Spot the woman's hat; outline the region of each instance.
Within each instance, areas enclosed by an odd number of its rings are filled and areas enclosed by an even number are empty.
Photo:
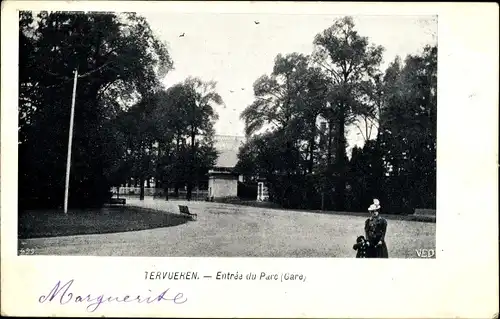
[[[372,204],[369,206],[368,211],[380,210],[379,209],[381,208],[380,203],[378,199],[374,199]]]

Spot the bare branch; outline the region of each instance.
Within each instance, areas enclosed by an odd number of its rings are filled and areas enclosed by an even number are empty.
[[[367,118],[371,123],[373,126],[378,127],[379,127],[379,123],[370,117],[367,117]]]
[[[83,78],[88,76],[102,69],[113,62],[114,61],[109,61],[105,63],[99,67],[95,69],[84,74],[79,75],[78,78]]]
[[[273,124],[274,124],[277,129],[279,127],[281,123],[277,120],[275,119],[270,119],[272,120],[268,123]]]
[[[314,61],[326,70],[332,74],[337,82],[340,82],[340,77],[338,73],[334,69],[329,67],[317,60]]]
[[[73,78],[62,75],[51,72],[45,69],[38,65],[36,65],[36,68],[52,76],[56,77],[60,79],[64,79],[67,80],[67,79],[71,80]]]
[[[102,96],[110,86],[116,82],[116,80],[111,82],[110,82],[103,87],[105,88],[102,88],[98,94],[98,97]]]
[[[369,135],[369,137],[371,137],[373,126],[374,128],[373,122],[370,126]]]
[[[363,133],[362,129],[360,127],[357,123],[354,123],[354,124],[358,129],[362,136],[365,142],[367,141],[367,140],[364,134]]]
[[[364,117],[365,126],[365,130],[367,141],[370,138],[371,134],[369,134],[368,129],[368,122],[366,114]]]
[[[267,92],[267,93],[273,96],[279,100],[279,99],[283,99],[284,97],[284,96],[282,93],[280,97],[279,95],[278,95],[272,91],[271,91]],[[283,92],[279,92],[281,93]]]

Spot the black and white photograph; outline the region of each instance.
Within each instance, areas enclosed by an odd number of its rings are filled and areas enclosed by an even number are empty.
[[[498,5],[483,3],[427,3],[200,1],[9,1],[2,1],[0,142],[1,314],[8,316],[291,318],[498,318]]]
[[[241,14],[146,12],[19,11],[18,188],[18,255],[187,257],[436,258],[437,55],[438,16]]]

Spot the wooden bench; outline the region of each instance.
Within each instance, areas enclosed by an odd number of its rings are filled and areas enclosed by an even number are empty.
[[[427,209],[415,208],[414,215],[421,216],[436,216],[436,210],[434,209]]]
[[[191,213],[190,212],[188,207],[184,205],[178,205],[180,213],[191,218],[192,220],[196,220],[197,218],[197,214]]]
[[[126,203],[126,199],[124,198],[111,198],[109,202],[109,204],[113,204],[111,205],[118,204],[125,205]]]

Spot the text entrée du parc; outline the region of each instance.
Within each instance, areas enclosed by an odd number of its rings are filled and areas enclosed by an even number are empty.
[[[301,273],[297,273],[285,272],[281,273],[259,272],[250,272],[246,273],[234,272],[227,272],[219,271],[214,274],[205,274],[201,275],[197,272],[177,272],[145,271],[145,279],[148,280],[221,280],[237,280],[264,281],[278,281],[282,282],[293,281],[299,281],[306,282],[306,276]]]

